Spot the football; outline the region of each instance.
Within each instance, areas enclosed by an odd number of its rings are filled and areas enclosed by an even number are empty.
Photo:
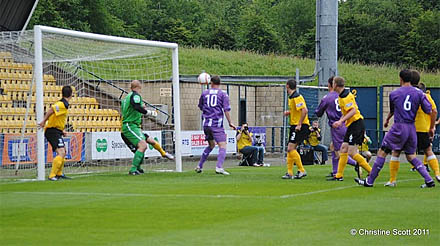
[[[209,84],[211,80],[211,76],[207,73],[206,72],[202,72],[198,77],[198,82],[201,84]]]

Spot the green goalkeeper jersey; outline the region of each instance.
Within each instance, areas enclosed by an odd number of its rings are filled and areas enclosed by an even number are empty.
[[[142,98],[137,92],[133,91],[132,91],[123,99],[121,105],[122,123],[129,123],[139,125],[141,125],[142,121],[142,114],[144,114],[147,112],[143,107],[143,102]]]

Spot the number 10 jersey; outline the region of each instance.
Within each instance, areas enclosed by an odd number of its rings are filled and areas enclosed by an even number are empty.
[[[202,93],[200,97],[198,106],[202,112],[203,127],[223,127],[224,111],[230,111],[231,109],[229,101],[229,98],[227,93],[220,89],[214,88],[206,90]]]

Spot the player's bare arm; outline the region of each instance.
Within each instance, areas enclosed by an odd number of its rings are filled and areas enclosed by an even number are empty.
[[[229,123],[229,125],[232,129],[236,130],[236,126],[232,123],[229,111],[225,111],[225,115]]]
[[[389,112],[385,121],[384,126],[386,129],[388,127],[390,119],[393,117],[394,113],[395,112]]]
[[[43,119],[39,124],[38,122],[38,127],[43,128],[44,128],[45,124],[48,119],[54,112],[51,106],[48,111],[46,113]]]
[[[431,114],[430,115],[431,122],[430,120],[430,127],[429,134],[430,138],[433,138],[435,134],[435,132],[436,118],[438,113],[436,108],[435,110],[433,107]]]
[[[299,131],[301,130],[302,124],[308,112],[308,109],[305,107],[301,109],[301,116],[297,125],[295,128],[295,131]]]
[[[344,122],[352,117],[356,114],[356,110],[355,108],[351,108],[347,113],[346,115],[345,115],[339,120],[333,123],[332,127],[335,128],[337,128],[341,126]]]

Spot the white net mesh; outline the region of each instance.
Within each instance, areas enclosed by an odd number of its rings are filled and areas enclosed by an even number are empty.
[[[143,99],[149,109],[157,112],[157,117],[143,117],[142,128],[168,152],[174,153],[173,130],[172,70],[171,49],[92,40],[42,32],[44,111],[61,98],[61,88],[66,85],[72,86],[74,95],[69,104],[68,122],[66,126],[67,135],[65,139],[67,153],[65,167],[65,173],[99,171],[127,171],[133,155],[120,138],[121,121],[120,112],[121,101],[130,91],[130,82],[135,79],[141,81]],[[36,148],[35,83],[33,83],[34,43],[32,31],[26,31],[21,36],[16,32],[5,32],[0,34],[0,75],[1,135],[0,139],[1,161],[1,176],[35,176],[36,160]],[[174,162],[165,161],[161,158],[161,154],[150,146],[145,156],[150,158],[144,162],[148,168],[175,169]],[[48,172],[54,155],[46,140],[46,172]]]

